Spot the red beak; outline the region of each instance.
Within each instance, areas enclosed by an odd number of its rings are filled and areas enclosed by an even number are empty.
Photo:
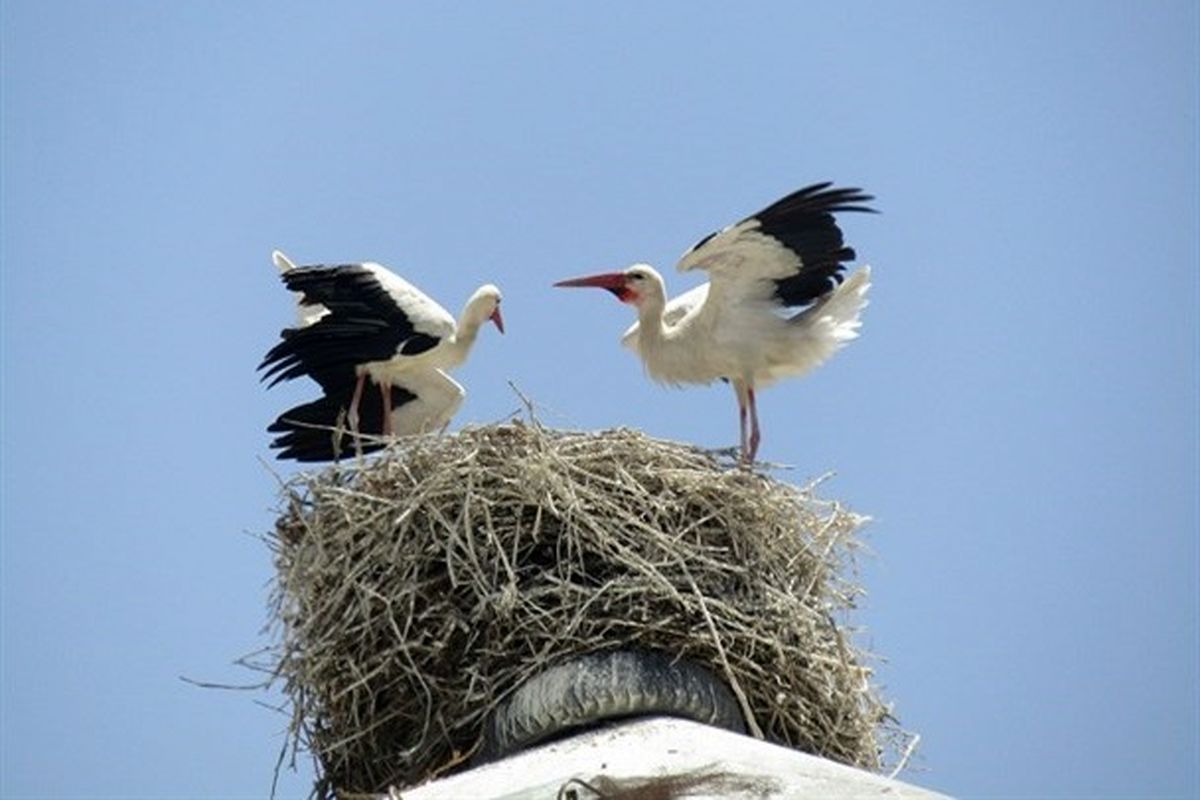
[[[489,318],[503,335],[504,332],[504,325],[499,306],[497,306],[489,317]]]
[[[594,287],[612,290],[620,290],[625,288],[626,282],[626,275],[620,271],[564,280],[554,283],[554,287]]]

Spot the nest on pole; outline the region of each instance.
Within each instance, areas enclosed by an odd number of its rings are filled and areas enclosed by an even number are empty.
[[[281,635],[273,667],[291,704],[294,740],[320,763],[316,796],[366,794],[417,783],[462,766],[479,745],[485,716],[529,677],[574,655],[631,647],[691,658],[726,679],[742,706],[749,730],[767,740],[870,770],[881,770],[903,739],[871,681],[871,670],[838,620],[861,592],[852,579],[855,532],[865,519],[815,494],[752,471],[730,468],[709,452],[624,429],[593,433],[552,430],[518,421],[414,440],[377,458],[298,475],[285,484],[283,509],[271,538],[278,570],[271,607]]]

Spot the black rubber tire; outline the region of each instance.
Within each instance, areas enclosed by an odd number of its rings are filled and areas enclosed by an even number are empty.
[[[475,759],[476,764],[499,759],[548,740],[616,720],[632,717],[662,715],[680,717],[742,733],[746,732],[740,707],[726,684],[706,668],[686,660],[675,661],[659,652],[625,650],[590,654],[572,659],[533,676],[496,709],[485,722],[483,743]]]

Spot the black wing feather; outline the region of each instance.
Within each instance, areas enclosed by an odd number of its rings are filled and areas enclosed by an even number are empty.
[[[856,259],[855,251],[844,243],[843,234],[833,214],[840,212],[876,213],[874,209],[864,204],[875,198],[856,188],[832,188],[829,181],[806,187],[788,195],[748,218],[759,223],[759,232],[774,238],[798,256],[800,266],[796,274],[776,281],[776,296],[784,306],[797,306],[812,302],[837,286],[842,279],[846,262]]]

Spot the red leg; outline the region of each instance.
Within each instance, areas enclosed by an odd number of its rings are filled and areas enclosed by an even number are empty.
[[[748,392],[751,427],[748,458],[746,459],[748,463],[753,464],[756,458],[761,436],[760,431],[756,403],[756,395],[753,388],[749,387]]]
[[[739,399],[739,422],[740,442],[739,446],[742,457],[744,458],[747,451],[748,438],[747,433],[747,409],[740,396]]]
[[[391,385],[380,382],[380,387],[383,403],[383,411],[382,432],[384,436],[391,436],[393,433],[392,419],[391,418],[392,408]]]
[[[748,405],[746,387],[741,381],[732,381],[737,399],[739,412],[740,450],[740,457],[743,462],[747,461],[748,443],[747,421]]]
[[[362,372],[358,377],[352,397],[348,414],[348,418],[352,432],[359,433],[359,415],[358,411],[362,393],[366,378],[366,373]]]

